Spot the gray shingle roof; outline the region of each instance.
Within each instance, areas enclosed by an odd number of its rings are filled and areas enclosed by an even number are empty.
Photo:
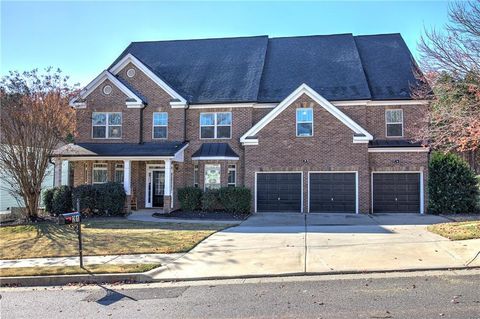
[[[185,142],[173,142],[144,143],[142,144],[134,143],[88,143],[68,144],[54,151],[54,155],[67,157],[84,156],[133,156],[164,156],[169,157],[174,155],[188,143]]]
[[[193,160],[194,158],[205,157],[232,157],[236,158],[240,157],[232,150],[228,143],[205,143],[201,145],[201,146],[192,156]]]
[[[370,140],[368,147],[371,148],[387,148],[396,147],[400,148],[405,147],[421,147],[422,143],[418,141],[408,140],[372,140],[371,142]]]
[[[112,65],[129,53],[137,58],[191,104],[237,102],[279,102],[304,82],[329,100],[396,99],[411,99],[410,86],[416,82],[413,70],[417,66],[400,34],[356,36],[350,34],[295,37],[271,38],[267,36],[189,40],[142,42],[132,42]]]

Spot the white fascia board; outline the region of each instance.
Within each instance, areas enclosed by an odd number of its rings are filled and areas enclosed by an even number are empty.
[[[369,148],[368,151],[370,153],[399,153],[418,152],[429,152],[431,148],[425,147],[406,147],[396,148],[392,147],[390,148]]]
[[[114,85],[118,88],[126,95],[130,98],[135,100],[135,102],[126,102],[126,106],[133,105],[143,105],[142,99],[129,89],[112,74],[109,71],[105,70],[100,74],[83,89],[78,95],[79,96],[70,100],[70,105],[77,108],[83,108],[87,105],[84,103],[77,103],[76,101],[79,97],[84,99],[90,94],[107,79]]]
[[[177,162],[184,162],[184,151],[189,145],[189,143],[188,143],[185,145],[179,150],[174,154],[174,156],[173,160]]]
[[[353,131],[358,134],[363,134],[367,140],[372,140],[373,136],[354,121],[307,85],[305,83],[301,85],[271,111],[240,138],[241,143],[246,143],[247,137],[250,136],[254,136],[264,127],[275,118],[284,110],[303,94],[306,94]]]
[[[189,108],[192,109],[206,109],[225,108],[249,108],[254,107],[254,103],[220,103],[216,104],[200,104],[190,105]]]
[[[184,108],[187,104],[187,101],[171,87],[161,79],[147,67],[143,63],[130,53],[126,54],[121,60],[114,65],[109,71],[115,75],[117,75],[124,67],[130,63],[134,65],[139,69],[164,90],[173,98],[179,100],[179,104],[183,102]],[[171,103],[176,103],[175,101]]]
[[[429,100],[387,100],[379,101],[381,100],[377,100],[375,101],[369,101],[368,100],[367,105],[376,106],[393,106],[412,105],[425,105],[429,104]]]
[[[111,160],[120,160],[143,161],[149,161],[174,159],[174,156],[89,156],[85,156],[52,156],[63,160],[73,161],[77,161],[92,160],[99,161],[106,160],[104,161]]]
[[[206,161],[211,160],[239,160],[239,157],[232,157],[220,156],[217,156],[213,157],[192,157],[192,160],[202,160]]]

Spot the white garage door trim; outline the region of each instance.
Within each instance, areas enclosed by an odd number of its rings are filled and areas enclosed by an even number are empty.
[[[308,206],[307,210],[310,214],[310,174],[321,173],[355,173],[355,214],[359,214],[359,186],[358,171],[309,171],[308,174],[308,187],[307,200]]]
[[[420,187],[420,214],[424,215],[424,172],[422,171],[372,171],[371,174],[371,209],[372,213],[374,213],[373,206],[373,200],[374,196],[373,187],[373,174],[390,173],[395,173],[404,174],[406,173],[419,174],[420,179],[419,183]]]
[[[265,171],[257,172],[256,170],[255,175],[255,190],[254,197],[255,195],[254,206],[254,212],[258,214],[257,207],[257,193],[258,189],[257,184],[257,175],[259,174],[278,173],[300,173],[301,175],[301,211],[299,212],[303,213],[303,191],[304,193],[303,186],[304,182],[302,181],[304,180],[303,171]]]

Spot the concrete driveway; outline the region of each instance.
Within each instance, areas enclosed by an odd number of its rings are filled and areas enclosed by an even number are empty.
[[[435,223],[448,222],[445,218],[431,215],[399,214],[360,215],[342,214],[277,214],[255,214],[241,224],[212,235],[184,256],[165,266],[149,272],[156,279],[184,279],[295,274],[406,270],[447,268],[472,266],[480,266],[480,256],[476,257],[480,251],[480,240],[452,241],[427,231],[425,226]]]

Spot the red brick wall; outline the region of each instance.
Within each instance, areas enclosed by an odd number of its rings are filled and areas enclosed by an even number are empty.
[[[139,141],[139,130],[138,121],[140,114],[140,109],[127,108],[125,101],[128,97],[107,79],[93,91],[86,99],[87,107],[83,109],[76,109],[76,132],[75,139],[76,143],[134,143]],[[92,139],[92,112],[122,112],[122,137],[119,139]],[[105,85],[109,85],[113,88],[111,94],[106,95],[102,92]]]
[[[140,70],[130,63],[119,72],[118,76],[128,83],[144,96],[148,99],[148,104],[143,111],[144,119],[143,125],[144,129],[143,138],[144,142],[159,141],[164,141],[165,139],[152,139],[153,117],[153,112],[168,112],[168,132],[166,140],[175,141],[184,141],[184,109],[174,109],[170,107],[170,102],[172,98],[169,94],[162,89],[152,80]],[[132,69],[136,70],[134,77],[130,78],[126,75],[127,70]]]
[[[415,137],[414,131],[420,127],[426,124],[427,112],[428,110],[427,105],[410,105],[388,106],[370,106],[367,107],[367,124],[364,128],[377,139],[386,139],[386,131],[385,110],[390,109],[403,109],[404,133],[404,138],[411,139]],[[395,140],[399,138],[391,138]]]
[[[255,172],[262,171],[304,171],[304,211],[307,211],[308,171],[359,171],[359,188],[360,210],[368,213],[369,203],[369,187],[368,178],[369,174],[367,144],[353,144],[353,132],[327,111],[305,95],[294,102],[258,133],[259,146],[245,146],[246,169],[245,184],[254,191]],[[304,104],[308,106],[312,105],[314,109],[314,137],[296,137],[296,108]]]

